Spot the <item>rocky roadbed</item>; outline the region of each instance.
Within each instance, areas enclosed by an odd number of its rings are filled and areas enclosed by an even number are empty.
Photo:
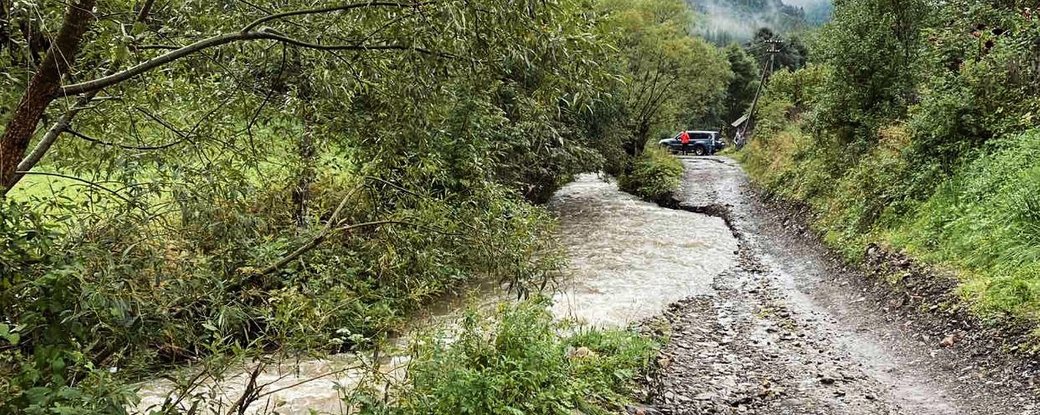
[[[952,303],[952,279],[935,275],[900,256],[873,247],[867,256],[868,273],[853,269],[831,255],[799,219],[806,217],[763,202],[735,162],[722,158],[685,158],[686,174],[683,197],[672,208],[722,217],[739,240],[738,265],[714,278],[713,293],[680,300],[645,328],[663,327],[670,340],[658,358],[656,371],[647,379],[646,407],[629,407],[629,413],[718,414],[1040,414],[1037,359],[1013,349],[1025,337],[1023,330],[1012,330],[999,337]],[[884,278],[894,273],[902,277],[895,290]]]

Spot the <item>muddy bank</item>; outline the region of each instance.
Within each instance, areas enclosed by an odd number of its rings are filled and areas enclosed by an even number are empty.
[[[924,330],[910,314],[922,304],[909,301],[893,305],[871,276],[836,260],[805,228],[770,205],[762,202],[737,164],[725,158],[697,159],[687,157],[685,182],[680,209],[698,209],[725,217],[740,241],[740,261],[732,270],[713,279],[713,295],[696,296],[675,304],[661,319],[671,328],[672,341],[663,351],[657,373],[651,378],[648,402],[665,413],[684,414],[717,413],[844,414],[1040,414],[1035,387],[1036,373],[1000,357],[978,356],[979,350],[955,335],[951,345],[948,329]]]

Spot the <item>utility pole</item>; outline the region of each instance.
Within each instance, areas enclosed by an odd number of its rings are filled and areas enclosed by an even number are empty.
[[[745,145],[747,140],[747,132],[748,128],[752,123],[759,98],[763,89],[765,81],[774,69],[776,53],[779,53],[782,46],[782,41],[778,38],[773,38],[765,41],[768,46],[769,59],[763,63],[763,68],[759,86],[758,87],[749,112],[748,117],[738,131],[735,145],[739,149]]]

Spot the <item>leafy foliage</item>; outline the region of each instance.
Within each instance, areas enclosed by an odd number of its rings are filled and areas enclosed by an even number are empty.
[[[556,275],[563,257],[553,241],[554,219],[539,205],[574,174],[607,166],[622,172],[631,160],[623,145],[705,113],[720,100],[729,73],[719,51],[686,33],[690,14],[682,2],[672,0],[371,3],[344,4],[302,0],[264,4],[185,1],[0,2],[0,122],[10,125],[20,114],[19,99],[44,103],[43,114],[29,122],[39,133],[1,139],[6,148],[40,149],[42,157],[0,202],[0,413],[120,413],[135,398],[126,385],[161,370],[199,362],[215,371],[264,353],[327,353],[367,347],[395,330],[426,301],[481,277],[501,280],[525,295]],[[73,22],[88,26],[58,94],[41,94],[26,85],[43,71],[34,71],[63,26],[63,15],[82,3],[95,8],[87,20]],[[120,80],[92,90],[80,89],[114,77]],[[631,97],[639,90],[652,91],[652,99]],[[655,66],[637,67],[644,57],[654,57]]]
[[[413,360],[409,368],[410,382],[390,407],[370,408],[368,412],[394,414],[550,414],[577,411],[592,414],[608,414],[620,409],[619,405],[631,392],[633,377],[648,368],[657,346],[654,342],[629,331],[574,328],[554,321],[542,302],[533,301],[504,308],[491,317],[470,311],[461,321],[461,326],[450,333],[431,336],[418,340],[413,347]]]
[[[633,162],[632,172],[619,177],[619,187],[623,190],[634,194],[648,200],[664,202],[680,190],[684,169],[681,162],[666,150],[656,146],[650,146]]]
[[[650,138],[687,128],[689,124],[717,117],[722,110],[725,88],[732,76],[722,52],[703,40],[689,36],[686,32],[692,21],[692,14],[680,0],[604,0],[602,6],[608,19],[603,28],[609,28],[614,43],[619,45],[619,54],[614,58],[621,62],[625,81],[620,90],[623,126],[628,133],[619,140],[628,157],[638,156]]]
[[[878,243],[906,250],[921,260],[957,269],[963,280],[960,292],[985,318],[1012,318],[1040,322],[1040,293],[1037,280],[1040,244],[1036,237],[1037,173],[1037,133],[1032,121],[1040,98],[1034,81],[1037,68],[1040,21],[1025,4],[964,1],[940,3],[886,2],[838,2],[834,22],[823,29],[815,44],[820,62],[793,73],[779,72],[769,81],[757,134],[742,157],[753,177],[780,196],[808,204],[825,239],[853,258],[859,257],[868,243]]]

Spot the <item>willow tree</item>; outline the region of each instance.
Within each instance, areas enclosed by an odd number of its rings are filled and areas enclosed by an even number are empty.
[[[143,21],[154,7],[153,1],[144,1],[133,14],[123,10],[95,11],[96,0],[79,0],[67,3],[58,30],[48,42],[49,46],[43,59],[28,75],[28,83],[13,109],[6,109],[9,114],[3,134],[0,138],[0,194],[6,194],[48,151],[61,134],[65,133],[76,114],[98,94],[105,89],[136,80],[148,73],[189,57],[212,49],[237,43],[254,42],[274,42],[300,48],[328,51],[412,51],[427,54],[437,54],[415,43],[421,39],[408,39],[400,43],[373,42],[365,33],[330,33],[330,28],[319,29],[291,23],[293,18],[382,8],[401,9],[419,9],[432,6],[427,3],[373,2],[350,3],[329,6],[280,11],[234,9],[230,14],[217,5],[211,5],[212,9],[199,11],[211,19],[211,33],[200,36],[172,36],[158,25],[154,36],[143,36],[148,27]],[[57,119],[29,151],[38,127],[55,103],[60,101],[75,102],[65,112],[54,115]],[[115,50],[120,57],[132,50],[136,52],[132,63],[120,58],[106,59],[104,55],[112,45],[116,38]],[[188,44],[141,44],[138,39],[163,40],[170,37]],[[316,32],[334,40],[338,43],[327,43],[297,36]],[[109,26],[90,33],[91,27],[101,26],[101,22]],[[114,31],[122,32],[125,36],[116,37]]]

